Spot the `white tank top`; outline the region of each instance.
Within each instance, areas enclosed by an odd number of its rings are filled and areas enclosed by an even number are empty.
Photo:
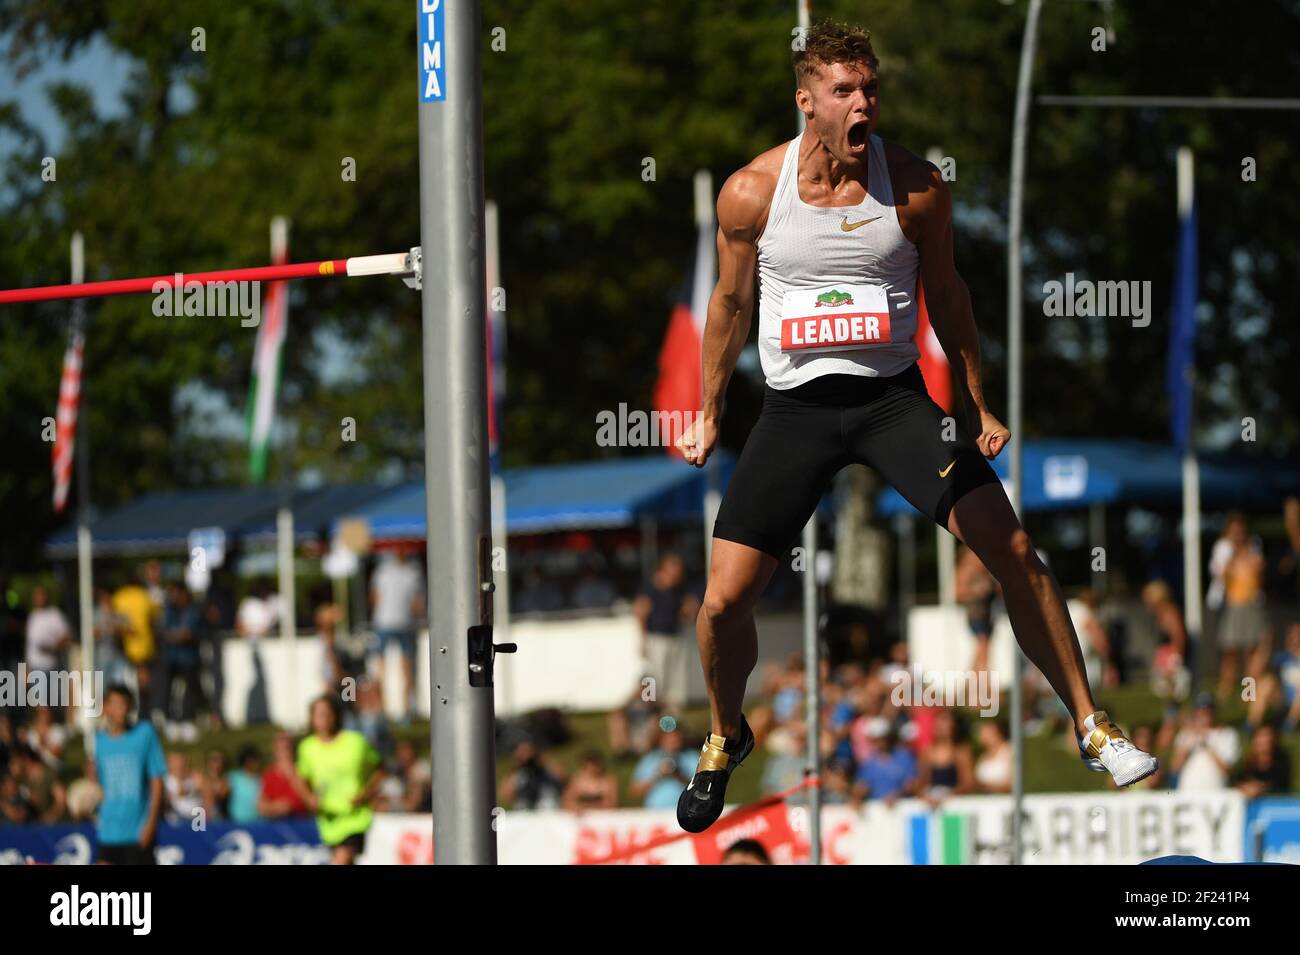
[[[915,343],[918,255],[915,245],[905,237],[898,220],[883,142],[875,134],[870,138],[867,194],[861,204],[820,208],[804,202],[798,195],[798,138],[788,143],[763,234],[758,241],[759,307],[759,351],[767,385],[783,391],[825,374],[850,374],[871,377],[896,375],[919,358]]]

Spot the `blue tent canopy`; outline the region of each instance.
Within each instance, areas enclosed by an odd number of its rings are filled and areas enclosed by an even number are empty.
[[[94,556],[114,556],[138,554],[185,553],[190,530],[201,527],[220,527],[229,533],[241,524],[267,517],[273,522],[277,498],[276,491],[260,488],[214,488],[148,493],[91,522]],[[70,527],[55,533],[47,540],[47,554],[53,558],[66,558],[76,555],[76,527]]]
[[[502,473],[506,484],[507,533],[520,534],[579,529],[631,527],[645,517],[667,522],[700,518],[707,473],[666,455],[657,455],[507,469]],[[350,515],[368,520],[375,540],[420,539],[426,532],[424,483],[412,482]],[[734,457],[723,453],[718,461],[723,489],[734,467]]]
[[[281,492],[273,488],[242,488],[196,489],[148,493],[91,522],[94,555],[98,557],[175,553],[186,553],[190,531],[198,528],[219,527],[231,544],[260,545],[272,543],[276,532],[276,513],[280,505]],[[295,540],[302,542],[328,532],[338,518],[390,492],[392,485],[368,484],[349,484],[294,492],[291,506],[295,519]],[[57,532],[47,540],[47,555],[56,559],[76,556],[76,529],[72,527]]]
[[[1084,507],[1093,504],[1127,503],[1158,507],[1176,507],[1182,499],[1182,460],[1177,450],[1170,446],[1133,440],[1078,439],[1031,440],[1024,443],[1022,454],[1023,484],[1021,497],[1023,510],[1036,511]],[[1300,462],[1259,456],[1211,454],[1200,456],[1200,490],[1203,507],[1274,507],[1286,494],[1300,493]],[[877,513],[886,517],[902,513],[915,513],[910,504],[891,487],[877,497]],[[995,471],[1004,482],[1008,481],[1009,455],[1005,452],[992,462]]]

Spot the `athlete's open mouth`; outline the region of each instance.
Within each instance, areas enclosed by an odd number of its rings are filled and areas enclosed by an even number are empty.
[[[863,120],[850,127],[848,133],[848,143],[850,148],[850,152],[855,153],[861,152],[865,147],[867,140],[869,125],[869,121]]]

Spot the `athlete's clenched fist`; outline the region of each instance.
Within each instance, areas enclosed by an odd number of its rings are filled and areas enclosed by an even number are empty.
[[[703,467],[714,449],[717,439],[717,427],[714,420],[696,416],[692,423],[683,432],[676,442],[676,446],[687,462],[697,467]]]

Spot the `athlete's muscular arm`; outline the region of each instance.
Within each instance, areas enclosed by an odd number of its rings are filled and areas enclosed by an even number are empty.
[[[971,432],[981,452],[988,458],[995,458],[1010,439],[1010,433],[989,410],[984,400],[979,342],[968,288],[954,267],[951,193],[940,173],[925,163],[927,178],[924,188],[909,194],[909,202],[915,203],[914,218],[920,229],[916,242],[920,259],[920,274],[931,325],[956,375]]]
[[[757,243],[775,185],[770,176],[748,167],[732,175],[723,186],[717,202],[718,229],[717,242],[719,277],[709,301],[702,345],[703,400],[700,416],[676,443],[687,462],[702,468],[715,448],[726,388],[749,333],[753,312]]]

